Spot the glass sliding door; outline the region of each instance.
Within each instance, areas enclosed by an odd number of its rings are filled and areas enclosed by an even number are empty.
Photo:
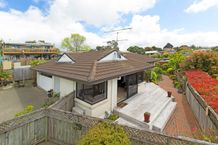
[[[137,74],[134,74],[126,76],[127,78],[127,98],[129,98],[134,95],[138,93],[138,78]]]

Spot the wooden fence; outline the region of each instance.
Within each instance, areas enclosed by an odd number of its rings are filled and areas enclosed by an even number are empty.
[[[75,114],[71,112],[67,112],[62,110],[53,109],[49,108],[50,109],[44,109],[33,112],[24,116],[13,119],[4,123],[0,124],[0,145],[31,145],[36,144],[40,142],[47,141],[62,145],[75,145],[80,139],[87,131],[91,127],[97,123],[101,122],[106,120],[97,118],[91,117]],[[151,145],[158,144],[165,145],[169,144],[176,145],[193,145],[191,144],[200,145],[209,145],[210,143],[202,141],[192,139],[172,137],[151,131],[139,130],[131,127],[123,126],[126,131],[129,135],[131,141],[133,145]]]
[[[208,106],[202,98],[189,83],[186,83],[186,96],[189,103],[201,127],[204,131],[208,131],[208,129],[211,129],[218,130],[218,116],[210,106]]]
[[[28,80],[33,78],[33,73],[31,69],[29,68],[32,66],[19,66],[21,67],[14,68],[13,73],[13,77],[14,81],[19,81]]]
[[[75,96],[75,91],[71,93],[59,99],[59,100],[49,107],[50,108],[61,110],[72,112],[72,108],[75,106],[74,102],[75,104],[74,100]]]
[[[36,144],[42,141],[46,140],[47,136],[47,127],[45,111],[43,110],[38,110],[36,111],[31,113],[25,116],[19,117],[3,123],[1,124],[0,125],[0,145],[31,145]]]

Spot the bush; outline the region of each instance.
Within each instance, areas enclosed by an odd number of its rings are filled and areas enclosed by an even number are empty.
[[[173,74],[174,70],[173,68],[168,68],[166,72],[169,74]]]
[[[37,66],[38,65],[46,62],[46,60],[31,60],[30,63],[31,66]]]
[[[200,69],[204,71],[209,73],[210,75],[218,73],[218,53],[206,51],[207,52],[203,51],[205,52],[197,52],[193,53],[190,57],[188,57],[183,65],[184,68],[188,70],[189,69]]]
[[[172,78],[173,81],[177,80],[177,76],[175,75],[171,75],[169,76],[171,80]]]
[[[151,79],[151,71],[150,70],[146,70],[144,74],[145,79],[148,83]]]
[[[210,129],[208,129],[204,132],[201,131],[201,130],[193,128],[192,131],[193,137],[196,139],[200,140],[204,140],[208,142],[217,143],[218,143],[218,130]]]
[[[158,76],[156,72],[152,71],[151,72],[151,78],[152,82],[153,82],[157,84],[158,80]]]
[[[10,73],[6,71],[0,71],[0,80],[3,80],[12,79],[12,77]]]
[[[34,109],[33,105],[27,105],[29,106],[25,107],[23,111],[16,113],[16,115],[14,116],[18,117],[22,116],[33,111],[33,107]]]
[[[116,124],[112,124],[104,122],[103,122],[96,125],[88,131],[86,135],[79,141],[78,145],[130,145],[130,141],[128,137],[128,135],[122,127]]]
[[[169,67],[170,66],[166,63],[161,65],[162,70],[166,71]]]
[[[180,82],[178,81],[174,81],[174,84],[175,88],[180,89],[182,86]]]
[[[163,70],[159,67],[154,67],[152,70],[158,74],[162,74]]]
[[[112,115],[111,113],[107,119],[114,121],[118,119],[120,117],[117,115],[112,113]]]

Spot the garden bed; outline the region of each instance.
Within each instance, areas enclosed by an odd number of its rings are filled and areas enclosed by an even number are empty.
[[[207,104],[208,105],[212,107],[217,114],[218,112],[218,82],[217,80],[213,78],[205,72],[198,70],[188,70],[190,71],[186,71],[185,73],[188,79],[188,81],[193,88],[200,94],[202,98]]]

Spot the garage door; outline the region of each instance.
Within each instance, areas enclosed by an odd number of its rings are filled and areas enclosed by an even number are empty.
[[[37,83],[39,87],[47,91],[51,89],[53,89],[52,80],[52,76],[45,75],[41,74],[39,74],[37,79]]]

